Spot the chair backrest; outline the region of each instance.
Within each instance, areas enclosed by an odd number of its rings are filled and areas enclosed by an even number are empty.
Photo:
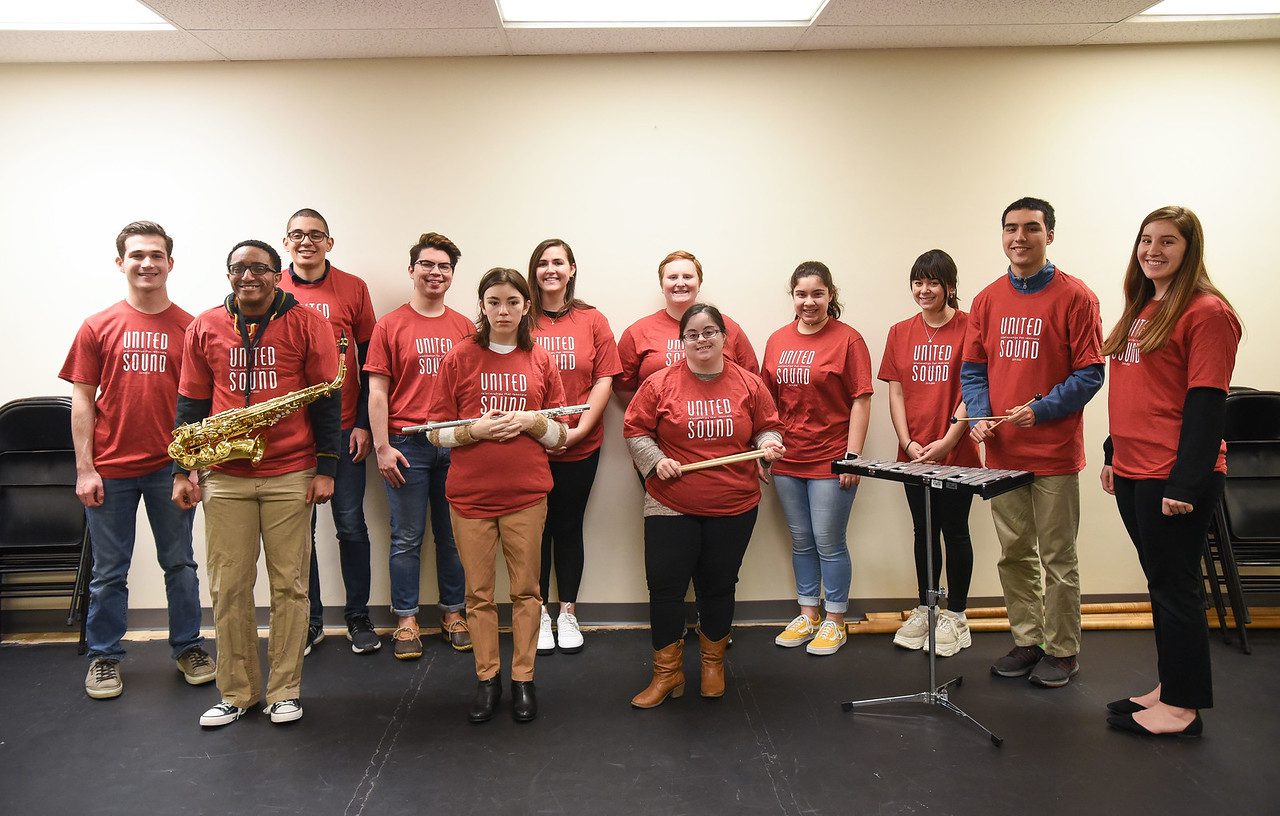
[[[1223,498],[1223,507],[1232,541],[1280,542],[1280,501],[1275,500],[1280,488],[1280,440],[1265,440],[1247,441],[1240,440],[1227,442],[1227,477]]]
[[[75,450],[71,437],[70,412],[71,401],[69,397],[34,397],[15,400],[0,406],[0,451]]]
[[[73,547],[79,545],[84,529],[84,511],[74,492],[76,480],[74,451],[70,431],[70,399],[66,397],[37,397],[11,401],[0,408],[0,548],[21,548],[25,551]]]
[[[1263,440],[1280,440],[1280,392],[1272,391],[1235,391],[1227,395],[1225,405],[1225,416],[1224,439],[1229,443],[1236,440],[1250,441]]]

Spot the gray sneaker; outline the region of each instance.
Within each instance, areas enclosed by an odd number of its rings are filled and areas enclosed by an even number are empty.
[[[119,667],[119,661],[111,658],[100,657],[92,660],[85,681],[85,689],[88,696],[94,699],[107,699],[119,696],[123,690],[122,676]]]
[[[1016,646],[1006,655],[995,662],[991,667],[991,672],[996,675],[1007,677],[1019,677],[1027,675],[1046,655],[1039,645],[1031,646]]]
[[[177,668],[183,675],[186,682],[192,685],[201,685],[214,681],[216,674],[216,666],[212,657],[201,646],[194,646],[181,654],[176,661]]]
[[[1067,685],[1079,670],[1078,662],[1075,656],[1059,657],[1046,654],[1036,665],[1029,677],[1030,682],[1041,687],[1056,688]]]

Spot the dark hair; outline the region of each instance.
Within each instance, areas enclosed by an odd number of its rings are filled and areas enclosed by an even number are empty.
[[[686,260],[691,261],[694,265],[700,285],[703,281],[703,271],[701,263],[692,253],[682,250],[677,250],[669,253],[660,263],[658,269],[658,275],[660,283],[663,276],[663,268],[672,261],[679,260]]]
[[[271,266],[276,273],[280,272],[282,268],[281,258],[277,251],[270,245],[262,241],[253,239],[247,239],[236,244],[229,252],[226,262],[226,266],[229,267],[231,263],[231,256],[239,249],[245,247],[251,247],[260,249],[268,253],[271,260]]]
[[[1137,340],[1141,353],[1151,353],[1163,346],[1193,297],[1202,292],[1218,297],[1231,311],[1235,310],[1209,278],[1204,262],[1204,237],[1201,222],[1192,210],[1180,206],[1167,206],[1153,211],[1143,219],[1130,254],[1123,285],[1125,306],[1121,317],[1104,341],[1101,352],[1105,356],[1117,354],[1125,350],[1133,322],[1155,295],[1154,284],[1145,276],[1137,259],[1137,251],[1146,227],[1155,221],[1168,221],[1174,224],[1187,244],[1181,265],[1174,273],[1169,288],[1156,312],[1142,330]]]
[[[476,321],[477,330],[474,339],[483,348],[489,348],[491,327],[484,313],[483,304],[486,291],[496,285],[511,284],[527,302],[531,301],[529,286],[520,273],[513,269],[499,267],[490,269],[481,279],[478,288],[478,297],[480,301],[480,312]],[[522,316],[517,328],[517,347],[525,351],[532,350],[534,343],[532,335],[532,317],[530,312]]]
[[[954,308],[958,307],[959,299],[956,293],[957,288],[958,272],[955,262],[949,254],[940,249],[932,249],[918,256],[912,267],[909,281],[928,280],[940,283],[946,291],[946,305]]]
[[[295,219],[301,217],[313,218],[321,221],[324,226],[325,233],[329,233],[329,226],[326,219],[316,210],[309,208],[303,208],[291,215],[286,224],[286,230],[288,230],[288,225]]]
[[[575,268],[575,274],[568,280],[565,290],[565,304],[567,308],[592,308],[589,304],[575,297],[576,276],[576,261],[572,248],[560,238],[551,238],[543,241],[536,246],[530,257],[527,276],[527,281],[531,294],[531,315],[535,326],[540,321],[543,315],[541,290],[537,283],[536,270],[539,262],[547,249],[558,246],[564,249],[568,261]]]
[[[1032,197],[1024,197],[1015,201],[1005,208],[1001,218],[1001,226],[1005,226],[1005,220],[1009,212],[1016,210],[1034,210],[1042,213],[1045,229],[1054,230],[1056,221],[1053,207],[1048,201]]]
[[[685,313],[680,322],[679,330],[681,335],[683,335],[691,318],[697,314],[705,313],[710,317],[727,339],[727,331],[724,319],[717,307],[704,303],[695,303],[688,308]]]
[[[422,250],[430,248],[445,252],[450,258],[451,264],[456,268],[461,253],[457,245],[444,235],[436,232],[428,232],[420,235],[418,241],[409,250],[409,267],[413,266]]]
[[[118,257],[123,258],[125,254],[125,242],[128,237],[138,235],[149,235],[164,238],[166,249],[166,254],[172,255],[173,240],[158,223],[147,221],[135,221],[122,228],[116,239],[116,245]]]
[[[828,267],[820,261],[805,261],[798,265],[790,277],[789,292],[793,292],[800,279],[813,276],[819,277],[823,284],[828,290],[830,297],[827,312],[830,317],[839,319],[843,310],[843,305],[838,301],[839,292]]]

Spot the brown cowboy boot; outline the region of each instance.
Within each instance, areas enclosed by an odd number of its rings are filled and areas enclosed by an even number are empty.
[[[718,698],[723,696],[725,690],[724,667],[724,656],[729,640],[728,635],[718,641],[711,641],[699,631],[701,662],[700,695],[707,698]]]
[[[631,706],[638,708],[647,709],[656,707],[664,702],[668,697],[679,698],[684,693],[685,679],[682,669],[684,641],[679,640],[653,653],[653,676],[648,686],[631,700]]]

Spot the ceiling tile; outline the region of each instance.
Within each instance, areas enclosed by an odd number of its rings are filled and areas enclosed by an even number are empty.
[[[494,55],[507,55],[507,46],[500,29],[476,29],[396,30],[314,31],[310,30],[270,31],[199,31],[197,36],[231,60],[344,59]]]
[[[221,55],[187,32],[179,31],[128,31],[122,32],[48,31],[0,31],[0,62],[12,63],[31,62],[166,62],[223,60]]]
[[[797,26],[772,26],[766,27],[726,28],[691,27],[671,28],[513,28],[506,30],[513,54],[526,55],[680,52],[766,51],[791,50],[805,29]]]
[[[1117,22],[1137,13],[1154,4],[1157,0],[1016,0],[968,0],[961,2],[950,0],[831,0],[817,20],[818,25],[869,26],[1012,25]]]
[[[379,0],[375,2],[352,2],[348,0],[147,0],[148,5],[183,28],[208,30],[379,29],[479,28],[500,26],[495,0],[449,0],[445,2],[421,2],[417,0]]]
[[[1280,18],[1246,20],[1134,20],[1111,26],[1087,40],[1086,44],[1135,44],[1181,42],[1199,42],[1280,39]]]
[[[811,28],[799,43],[798,50],[817,50],[966,47],[1002,47],[1076,45],[1107,28],[1106,24],[1088,25],[1019,25],[925,26],[820,26]]]

